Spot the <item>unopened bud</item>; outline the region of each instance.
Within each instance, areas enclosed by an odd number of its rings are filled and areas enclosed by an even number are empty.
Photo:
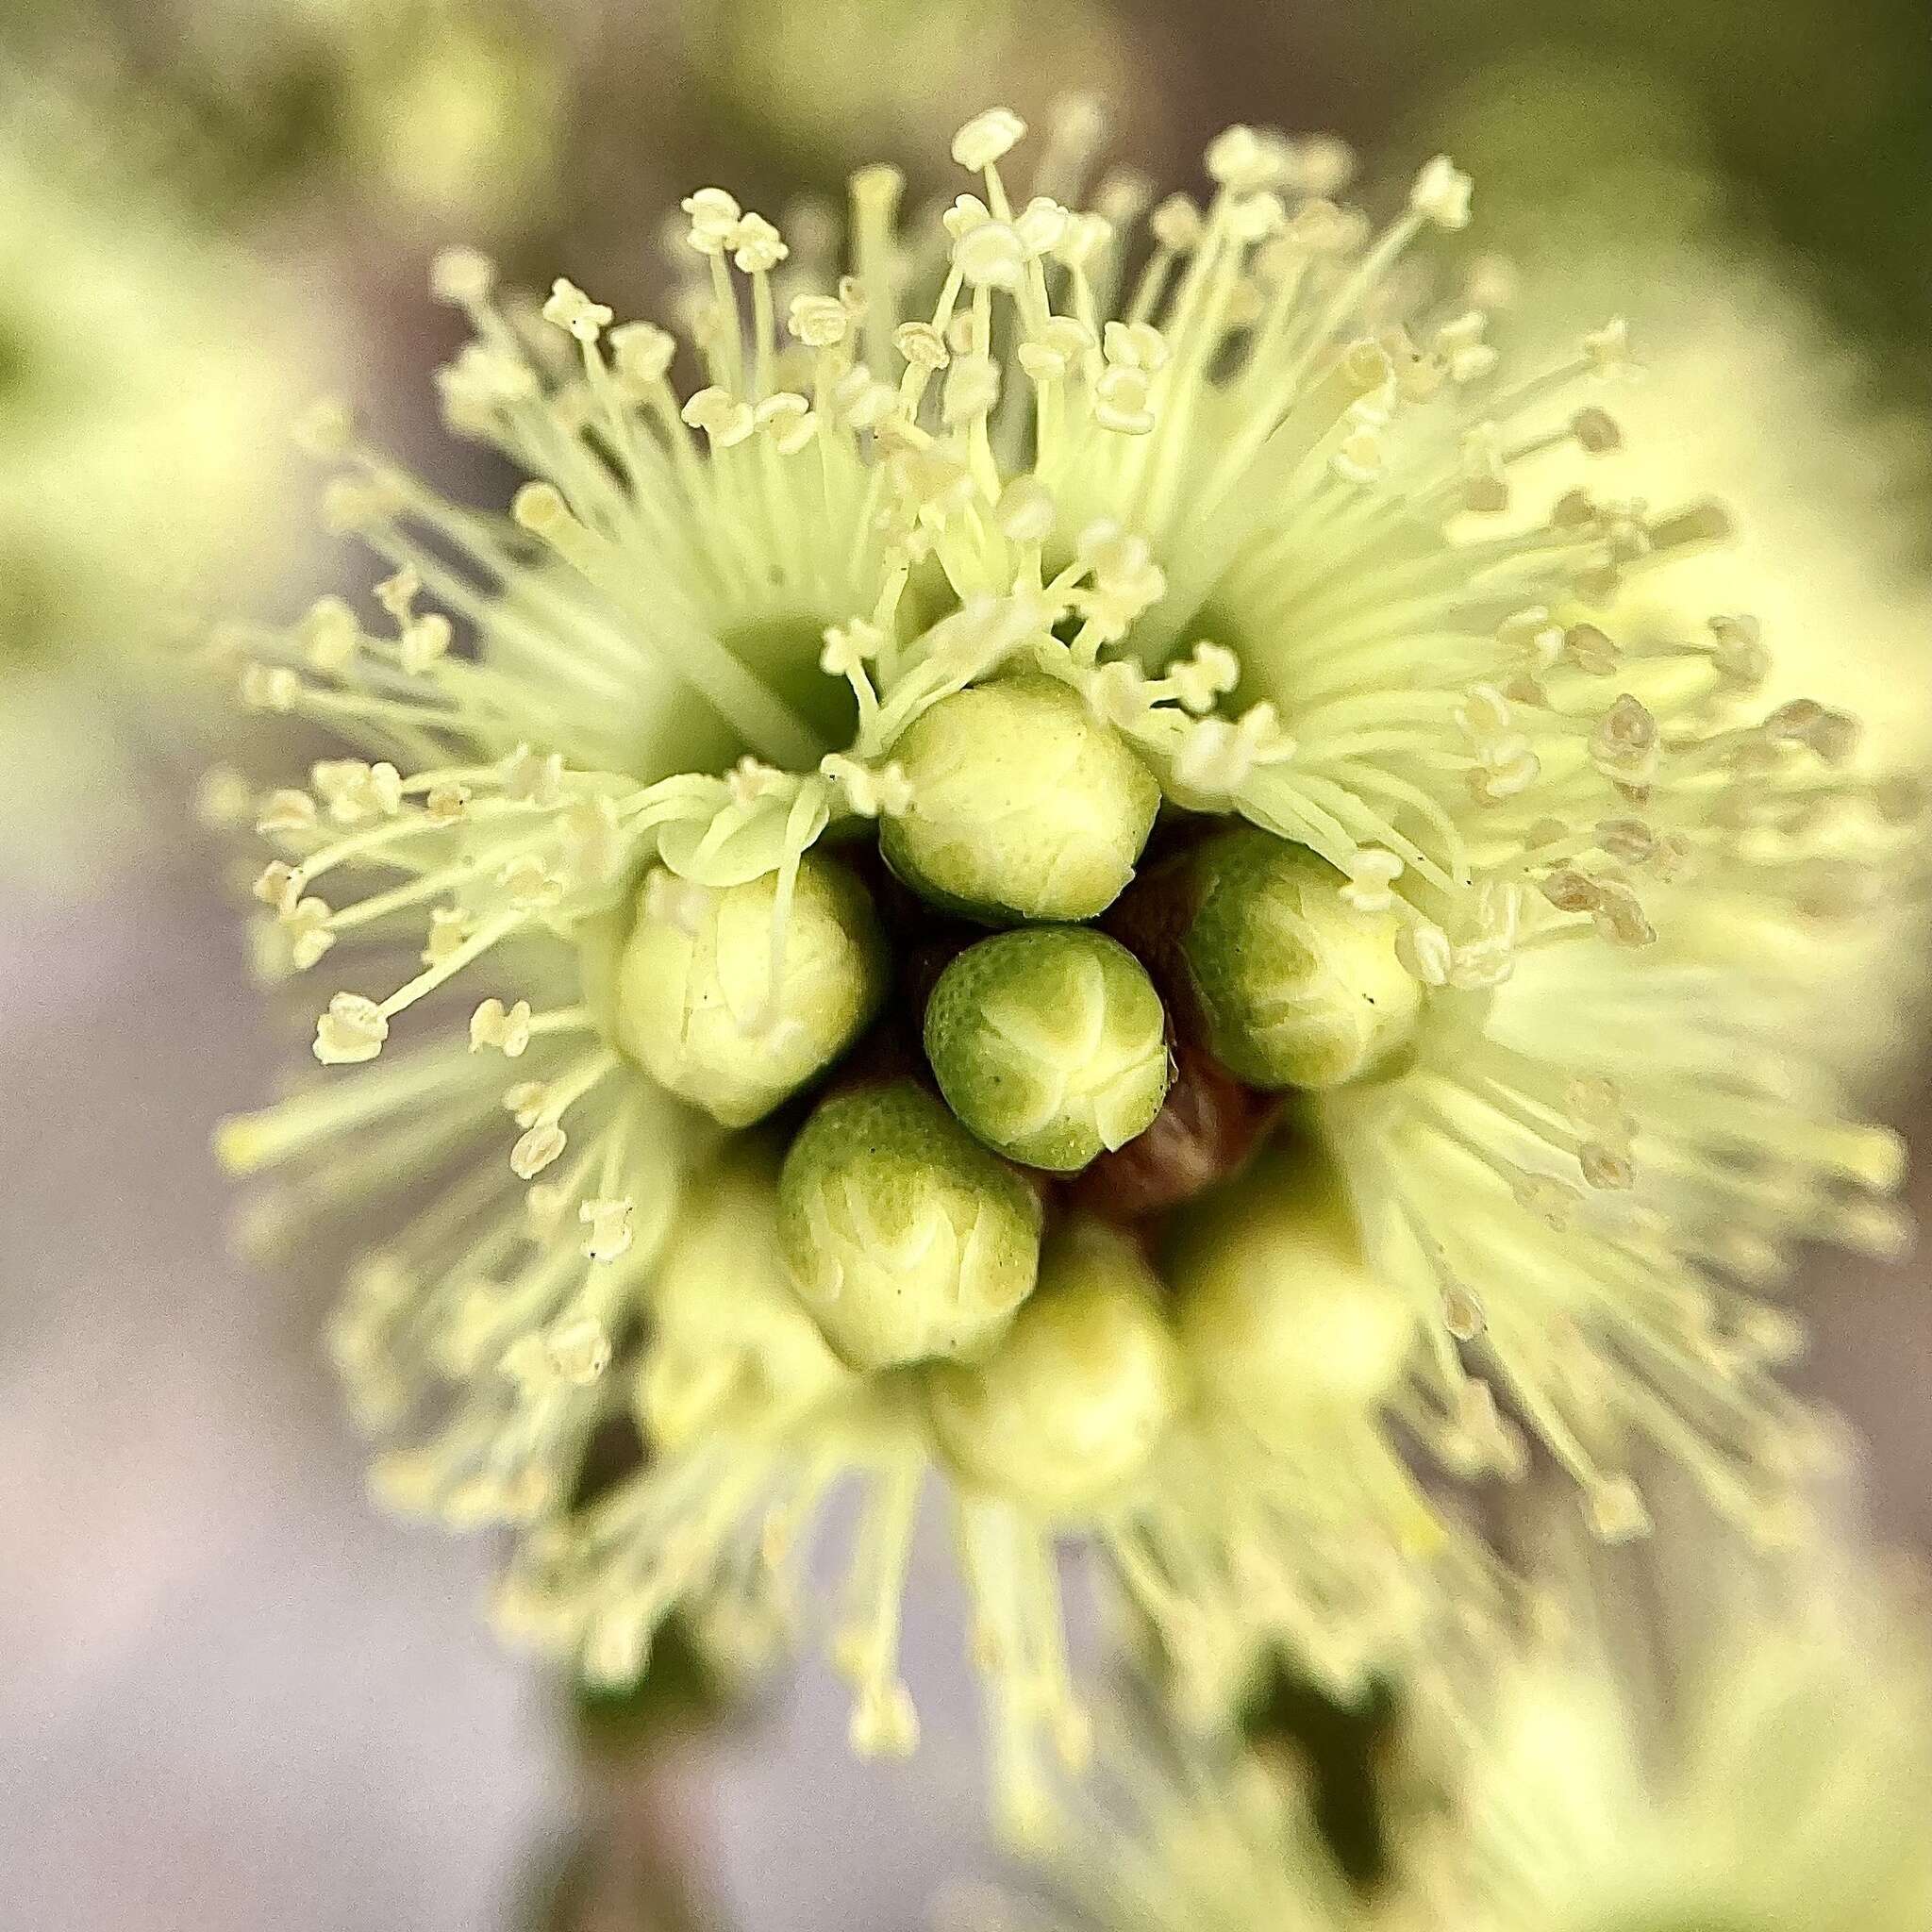
[[[1142,1471],[1183,1404],[1181,1352],[1162,1312],[1158,1283],[1129,1237],[1086,1223],[1055,1239],[1042,1257],[1039,1287],[990,1355],[976,1364],[939,1364],[928,1374],[932,1424],[941,1447],[960,1477],[1024,1508],[1051,1516],[1084,1510],[1115,1495]]]
[[[1420,1009],[1423,989],[1396,957],[1401,922],[1394,911],[1364,912],[1345,896],[1351,881],[1309,850],[1256,829],[1241,829],[1214,840],[1194,860],[1200,896],[1181,949],[1211,1052],[1239,1078],[1265,1090],[1330,1088],[1372,1072],[1409,1038]]]
[[[774,941],[778,882],[774,874],[722,890],[688,884],[662,891],[665,874],[648,882],[618,971],[615,1023],[619,1043],[661,1085],[733,1128],[755,1122],[827,1067],[851,1044],[874,1012],[885,990],[887,967],[874,912],[861,885],[835,861],[808,854],[799,868],[780,949]],[[774,950],[783,951],[774,991]]]
[[[900,737],[892,752],[911,788],[906,808],[882,823],[882,851],[894,871],[925,898],[945,908],[1000,924],[1025,920],[1079,921],[1098,915],[1127,884],[1161,802],[1158,785],[1136,754],[1074,691],[1045,675],[1027,674],[959,691],[923,713]]]
[[[854,1368],[874,1369],[927,1358],[962,1357],[990,1346],[1035,1286],[1041,1219],[1040,1202],[1027,1183],[973,1139],[936,1098],[908,1079],[828,1097],[801,1129],[786,1158],[779,1186],[779,1236],[794,1289],[837,1354]]]
[[[738,1157],[686,1191],[684,1212],[671,1232],[652,1285],[652,1336],[635,1384],[634,1400],[640,1421],[658,1448],[672,1448],[699,1435],[735,1396],[756,1403],[762,1423],[800,1413],[837,1391],[848,1375],[792,1293],[778,1241],[776,1163],[761,1152]]]
[[[1264,1444],[1305,1443],[1310,1424],[1378,1403],[1401,1377],[1416,1332],[1416,1311],[1397,1289],[1369,1272],[1345,1206],[1331,1178],[1277,1150],[1190,1215],[1180,1229],[1168,1274],[1179,1296],[1176,1322],[1186,1356],[1210,1397],[1223,1401]]]
[[[941,975],[925,1012],[924,1043],[940,1086],[954,1113],[976,1137],[1010,1159],[1057,1172],[1077,1172],[1103,1152],[1119,1148],[1144,1131],[1158,1112],[1170,1080],[1163,1006],[1143,968],[1124,947],[1099,933],[1077,927],[1038,927],[996,935],[960,954]]]

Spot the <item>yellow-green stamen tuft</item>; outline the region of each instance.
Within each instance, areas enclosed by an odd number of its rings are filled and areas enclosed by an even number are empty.
[[[508,516],[450,506],[327,410],[313,439],[341,461],[325,508],[385,560],[373,612],[327,599],[288,630],[238,629],[243,704],[333,731],[341,754],[258,794],[258,960],[276,978],[325,967],[309,1085],[221,1136],[233,1165],[286,1177],[255,1229],[286,1244],[318,1213],[380,1225],[330,1335],[390,1500],[458,1523],[517,1525],[502,1621],[606,1678],[635,1670],[659,1620],[681,1607],[741,1649],[776,1626],[827,1490],[848,1476],[863,1491],[841,1641],[861,1749],[903,1752],[917,1731],[897,1666],[899,1604],[919,1494],[937,1471],[956,1525],[1006,1809],[1040,1815],[1045,1746],[1077,1761],[1087,1737],[1065,1655],[1055,1540],[1076,1537],[1162,1637],[1187,1701],[1215,1710],[1261,1643],[1343,1695],[1394,1657],[1426,1671],[1443,1621],[1480,1624],[1509,1593],[1491,1557],[1407,1466],[1418,1445],[1459,1476],[1520,1468],[1526,1427],[1575,1475],[1607,1535],[1641,1524],[1629,1460],[1648,1441],[1770,1535],[1820,1432],[1774,1375],[1792,1324],[1759,1295],[1804,1237],[1895,1244],[1896,1144],[1857,1124],[1794,1015],[1772,935],[1828,954],[1840,918],[1910,844],[1830,705],[1754,700],[1759,641],[1733,613],[1624,626],[1624,594],[1723,531],[1715,511],[1609,500],[1586,487],[1625,343],[1609,326],[1539,369],[1506,371],[1477,310],[1431,294],[1420,244],[1469,220],[1469,180],[1438,158],[1381,228],[1330,198],[1346,173],[1336,145],[1235,128],[1209,150],[1210,201],[1161,203],[1141,234],[1062,154],[1022,181],[1017,119],[994,112],[959,133],[974,181],[935,225],[899,227],[893,170],[855,176],[846,275],[715,186],[687,197],[689,384],[674,336],[558,281],[541,307],[498,294],[487,261],[455,251],[435,276],[475,334],[441,378],[449,421],[529,474]],[[1083,966],[1041,1035],[1027,1108],[990,1105],[999,987],[953,1000],[1000,946]],[[1096,1216],[1123,1223],[1163,1292],[1040,1299],[1035,1268]],[[987,1435],[1007,1408],[1064,1453],[1066,1483],[1031,1482]],[[1241,851],[1191,942],[1170,881]],[[587,1485],[589,1447],[629,1430],[636,1466]],[[1043,1409],[1068,1334],[1102,1340]]]

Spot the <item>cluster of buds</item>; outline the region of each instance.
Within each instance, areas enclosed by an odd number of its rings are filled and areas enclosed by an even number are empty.
[[[1247,1108],[1296,1090],[1322,1091],[1382,1070],[1415,1027],[1424,990],[1397,956],[1404,928],[1371,861],[1351,879],[1304,847],[1253,827],[1223,831],[1147,861],[1163,792],[1141,753],[1068,682],[1024,668],[968,686],[923,711],[892,744],[892,786],[874,801],[882,874],[835,847],[807,853],[793,871],[713,889],[654,868],[642,883],[613,985],[613,1037],[654,1080],[730,1129],[754,1125],[850,1063],[797,1131],[779,1179],[784,1238],[799,1292],[842,1359],[869,1368],[981,1352],[1033,1291],[1054,1189],[1135,1146],[1168,1113],[1152,1145],[1191,1167],[1185,1185],[1156,1190],[1166,1202],[1225,1178],[1225,1162],[1202,1161],[1203,1135],[1174,1132],[1209,1079]],[[1236,672],[1209,647],[1176,669],[1177,695],[1207,713]],[[832,630],[825,658],[843,670],[865,662],[862,625]],[[478,1018],[492,1044],[508,1024],[494,1008]],[[779,895],[787,901],[782,944],[772,942]],[[870,1028],[881,1043],[853,1053]]]

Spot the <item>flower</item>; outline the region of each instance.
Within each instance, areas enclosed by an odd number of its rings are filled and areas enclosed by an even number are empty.
[[[1289,1768],[1247,1756],[1223,1756],[1194,1748],[1176,1758],[1131,1737],[1116,1747],[1124,1796],[1116,1810],[1088,1810],[1051,1844],[1041,1861],[1053,1902],[1024,1903],[1004,1890],[966,1892],[946,1922],[983,1932],[1404,1932],[1407,1924],[1352,1889],[1316,1822],[1311,1789]]]
[[[143,734],[184,727],[185,647],[212,591],[268,575],[293,549],[295,489],[278,429],[321,362],[314,335],[275,292],[261,266],[203,229],[160,153],[155,121],[134,98],[116,98],[127,137],[107,152],[76,98],[51,73],[27,85],[0,82],[0,197],[9,211],[0,241],[0,866],[67,881],[133,838],[139,825],[119,709],[133,699],[144,706]]]
[[[1629,1660],[1643,1644],[1601,1646],[1575,1634],[1593,1621],[1587,1604],[1569,1635],[1525,1642],[1492,1679],[1465,1683],[1458,1720],[1411,1706],[1374,1769],[1379,1869],[1346,1874],[1323,1822],[1323,1766],[1303,1740],[1159,1750],[1129,1730],[1108,1740],[1113,1804],[1081,1807],[1074,1828],[1047,1852],[1043,1868],[1080,1924],[1119,1932],[1294,1927],[1297,1932],[1421,1932],[1448,1924],[1478,1932],[1596,1932],[1599,1927],[1750,1926],[1778,1932],[1921,1924],[1932,1903],[1932,1858],[1923,1824],[1932,1790],[1932,1660],[1922,1600],[1879,1574],[1856,1574],[1755,1602],[1734,1574],[1674,1636],[1663,1632],[1656,1676]],[[1027,1923],[995,1905],[976,1921],[990,1927]]]
[[[1671,491],[1707,492],[1724,475],[1738,527],[1734,541],[1688,561],[1678,582],[1632,596],[1622,620],[1635,629],[1666,630],[1674,610],[1750,611],[1755,624],[1734,629],[1730,645],[1741,662],[1761,652],[1767,703],[1831,692],[1833,705],[1860,721],[1854,770],[1899,774],[1910,798],[1932,767],[1932,708],[1923,674],[1924,640],[1932,618],[1932,579],[1920,550],[1928,484],[1920,439],[1910,425],[1879,412],[1865,397],[1866,370],[1771,264],[1714,246],[1687,251],[1641,316],[1646,372],[1619,410],[1627,437],[1601,466],[1617,493],[1654,500]],[[1897,1041],[1914,1030],[1926,996],[1924,914],[1917,892],[1865,894],[1859,945],[1815,949],[1784,936],[1785,971],[1811,982],[1811,1026],[1862,1087],[1896,1080]],[[1862,891],[1856,869],[1824,889]]]
[[[1523,381],[1497,376],[1476,316],[1403,309],[1398,262],[1469,216],[1469,180],[1439,157],[1382,231],[1326,199],[1347,170],[1334,144],[1234,128],[1210,148],[1211,204],[1163,203],[1144,266],[1107,215],[1008,185],[1020,121],[995,110],[957,137],[977,177],[927,236],[900,236],[892,170],[854,176],[850,275],[800,289],[783,234],[718,187],[687,197],[694,381],[674,388],[676,341],[558,281],[541,311],[498,298],[480,257],[446,255],[435,277],[475,331],[441,380],[448,419],[531,471],[507,521],[449,506],[351,434],[327,508],[391,568],[373,627],[330,604],[288,633],[256,633],[244,697],[339,729],[359,752],[267,797],[266,960],[366,960],[320,1018],[315,1058],[349,1070],[221,1133],[231,1167],[304,1166],[294,1205],[446,1176],[359,1269],[333,1336],[391,1499],[451,1518],[521,1524],[499,1618],[613,1681],[636,1673],[658,1620],[681,1604],[757,1633],[803,1589],[806,1536],[835,1482],[865,1491],[837,1657],[858,1683],[857,1744],[907,1750],[917,1728],[897,1668],[899,1606],[919,1493],[935,1470],[951,1494],[1007,1808],[1038,1817],[1045,1741],[1078,1762],[1088,1740],[1062,1638],[1055,1543],[1084,1542],[1161,1632],[1191,1701],[1214,1705],[1261,1637],[1345,1687],[1391,1656],[1420,1657],[1443,1606],[1480,1620],[1508,1586],[1406,1465],[1411,1433],[1466,1474],[1519,1463],[1522,1437],[1457,1351],[1480,1345],[1518,1412],[1578,1473],[1607,1531],[1637,1514],[1615,1457],[1632,1429],[1662,1439],[1767,1523],[1806,1436],[1760,1369],[1790,1334],[1714,1273],[1766,1270],[1802,1234],[1892,1236],[1857,1191],[1893,1178],[1893,1143],[1851,1124],[1780,1028],[1777,991],[1709,946],[1731,908],[1800,918],[1811,818],[1865,823],[1867,791],[1834,766],[1845,725],[1820,706],[1753,716],[1717,631],[1624,646],[1591,612],[1721,526],[1708,508],[1652,512],[1566,491],[1541,518],[1499,519],[1520,462],[1603,441],[1567,393],[1618,356],[1614,331]]]
[[[1922,1578],[1815,1546],[1796,1564],[1752,1565],[1720,1541],[1722,1569],[1675,1552],[1673,1575],[1649,1581],[1676,1627],[1643,1630],[1641,1613],[1592,1638],[1590,1607],[1571,1600],[1567,1626],[1524,1648],[1477,1701],[1478,1725],[1441,1757],[1457,1786],[1445,1812],[1407,1833],[1408,1885],[1420,1899],[1468,1898],[1475,1924],[1504,1931],[1615,1925],[1745,1924],[1790,1932],[1923,1922],[1932,1905],[1932,1855],[1923,1824],[1932,1790],[1932,1658]],[[1613,1604],[1632,1584],[1613,1569],[1606,1582]]]
[[[1545,874],[1532,916],[1542,942],[1518,948],[1509,976],[1457,1021],[1455,1002],[1432,1001],[1400,1078],[1322,1096],[1315,1113],[1361,1214],[1364,1252],[1384,1279],[1436,1301],[1435,1345],[1410,1364],[1446,1457],[1520,1468],[1522,1444],[1467,1363],[1483,1364],[1513,1414],[1578,1481],[1601,1532],[1616,1539],[1643,1529],[1642,1504],[1625,1465],[1645,1441],[1684,1461],[1714,1506],[1777,1541],[1792,1533],[1791,1478],[1825,1451],[1813,1415],[1775,1379],[1798,1339],[1789,1317],[1761,1295],[1790,1271],[1793,1242],[1810,1237],[1896,1255],[1907,1227],[1884,1197],[1898,1182],[1903,1152],[1888,1130],[1848,1124],[1842,1086],[1825,1060],[1793,1050],[1807,1014],[1802,986],[1740,959],[1719,864],[1702,874],[1702,898],[1681,914],[1671,902],[1694,885],[1604,902],[1591,874],[1557,868]],[[1630,974],[1617,952],[1641,943],[1645,970]],[[1765,909],[1753,898],[1735,913],[1741,926]],[[1557,937],[1594,929],[1581,946]]]
[[[1666,635],[1714,615],[1751,614],[1725,626],[1735,674],[1758,678],[1766,704],[1823,694],[1860,722],[1853,767],[1923,787],[1932,751],[1932,683],[1922,675],[1932,589],[1923,538],[1931,486],[1922,428],[1885,405],[1888,368],[1851,341],[1807,288],[1806,266],[1767,249],[1724,194],[1722,168],[1694,112],[1658,89],[1657,75],[1574,52],[1543,51],[1489,66],[1431,116],[1445,140],[1479,155],[1493,246],[1471,269],[1487,294],[1507,294],[1492,333],[1514,351],[1543,351],[1607,302],[1624,306],[1641,352],[1634,380],[1619,386],[1594,470],[1607,494],[1638,502],[1721,495],[1735,525],[1727,541],[1686,556],[1674,571],[1635,581],[1615,609],[1618,628]],[[1757,928],[1749,944],[1780,948],[1784,973],[1806,975],[1815,988],[1810,1029],[1863,1087],[1882,1086],[1909,1064],[1895,1049],[1926,997],[1922,893],[1905,891],[1867,899],[1861,943],[1813,947],[1794,929]]]

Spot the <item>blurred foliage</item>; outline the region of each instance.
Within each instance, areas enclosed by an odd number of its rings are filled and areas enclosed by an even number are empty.
[[[83,888],[148,828],[135,802],[140,784],[169,748],[190,741],[213,687],[196,669],[208,612],[299,567],[307,534],[284,429],[294,408],[330,371],[329,346],[300,296],[298,270],[273,271],[204,214],[170,117],[121,90],[119,72],[68,61],[40,74],[0,67],[0,872]],[[115,102],[115,142],[98,141],[102,98]]]
[[[225,224],[320,203],[329,214],[375,223],[379,235],[397,241],[456,225],[485,236],[525,230],[554,209],[573,33],[588,16],[528,0],[31,0],[0,25],[0,42],[22,64],[86,88],[105,110],[130,99],[175,130],[177,168],[191,172],[205,214]]]
[[[1745,239],[1776,245],[1807,262],[1830,313],[1885,356],[1890,376],[1922,401],[1932,401],[1932,249],[1927,249],[1925,208],[1932,204],[1932,22],[1922,0],[1574,0],[1557,13],[1525,0],[1405,0],[1375,38],[1391,86],[1407,93],[1396,119],[1414,114],[1419,73],[1438,99],[1474,88],[1504,107],[1507,92],[1566,67],[1622,77],[1593,96],[1588,85],[1566,97],[1563,112],[1520,115],[1534,167],[1516,170],[1504,154],[1493,158],[1520,180],[1559,191],[1635,148],[1694,164],[1719,186],[1726,225]]]
[[[885,154],[919,168],[940,162],[953,126],[965,113],[997,97],[1031,122],[1043,120],[1058,98],[1074,90],[1114,100],[1142,99],[1146,115],[1158,120],[1162,104],[1141,94],[1135,40],[1120,31],[1117,11],[1105,0],[1059,0],[1046,7],[1015,0],[671,0],[678,57],[690,68],[702,115],[728,149],[763,161],[796,186],[802,181],[835,189],[852,169]]]

